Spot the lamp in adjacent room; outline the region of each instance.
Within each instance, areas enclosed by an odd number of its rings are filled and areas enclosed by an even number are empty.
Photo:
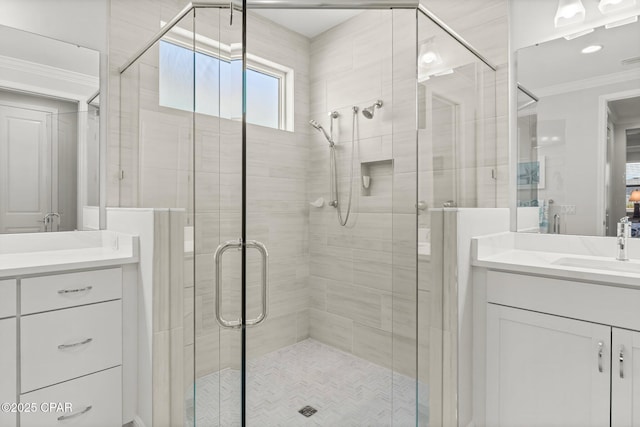
[[[556,28],[568,25],[580,23],[584,21],[586,12],[581,0],[559,0],[558,7],[555,15],[554,22]],[[609,0],[614,1],[616,0]]]
[[[640,190],[633,190],[630,195],[629,200],[629,202],[633,202],[634,204],[634,209],[633,218],[640,218]]]

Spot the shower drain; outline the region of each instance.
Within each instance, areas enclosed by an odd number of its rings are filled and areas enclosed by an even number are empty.
[[[306,417],[309,417],[315,414],[317,411],[316,409],[312,407],[307,405],[298,411],[298,412]]]

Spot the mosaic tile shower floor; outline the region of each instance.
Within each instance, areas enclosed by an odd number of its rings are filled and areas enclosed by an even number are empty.
[[[404,427],[415,426],[415,380],[400,374],[311,339],[307,340],[268,354],[248,362],[247,422],[249,426],[264,427],[293,427],[316,426],[345,427]],[[227,369],[197,379],[195,426],[200,427],[231,427],[240,425],[240,374],[238,370]],[[318,411],[308,418],[297,412],[308,404]],[[194,425],[187,419],[187,425]]]

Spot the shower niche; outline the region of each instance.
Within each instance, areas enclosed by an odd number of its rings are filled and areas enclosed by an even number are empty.
[[[392,193],[393,177],[393,159],[382,159],[373,161],[361,162],[360,168],[361,172],[360,182],[361,196],[370,197],[390,197]]]

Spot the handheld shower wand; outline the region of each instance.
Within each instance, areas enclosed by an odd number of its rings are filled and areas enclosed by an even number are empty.
[[[325,130],[317,121],[313,119],[309,121],[309,124],[317,130],[322,132],[331,147],[335,145],[333,138],[333,120],[339,117],[339,113],[337,111],[333,111],[329,113],[330,121],[330,131],[329,135]]]
[[[309,121],[309,124],[317,130],[322,132],[329,143],[330,146],[333,146],[334,144],[332,137],[330,137],[324,129],[317,121],[313,119]]]
[[[353,115],[351,147],[351,160],[349,184],[349,195],[345,214],[344,218],[342,211],[339,194],[339,181],[336,150],[336,145],[333,139],[333,121],[340,116],[336,110],[329,113],[330,121],[330,131],[328,135],[324,128],[315,120],[310,120],[309,124],[317,130],[322,132],[329,144],[330,151],[329,158],[329,174],[330,200],[328,205],[336,209],[339,223],[342,227],[346,225],[350,215],[353,195],[353,177],[355,149],[355,130],[357,115],[359,111],[359,107],[353,107],[352,110]]]

